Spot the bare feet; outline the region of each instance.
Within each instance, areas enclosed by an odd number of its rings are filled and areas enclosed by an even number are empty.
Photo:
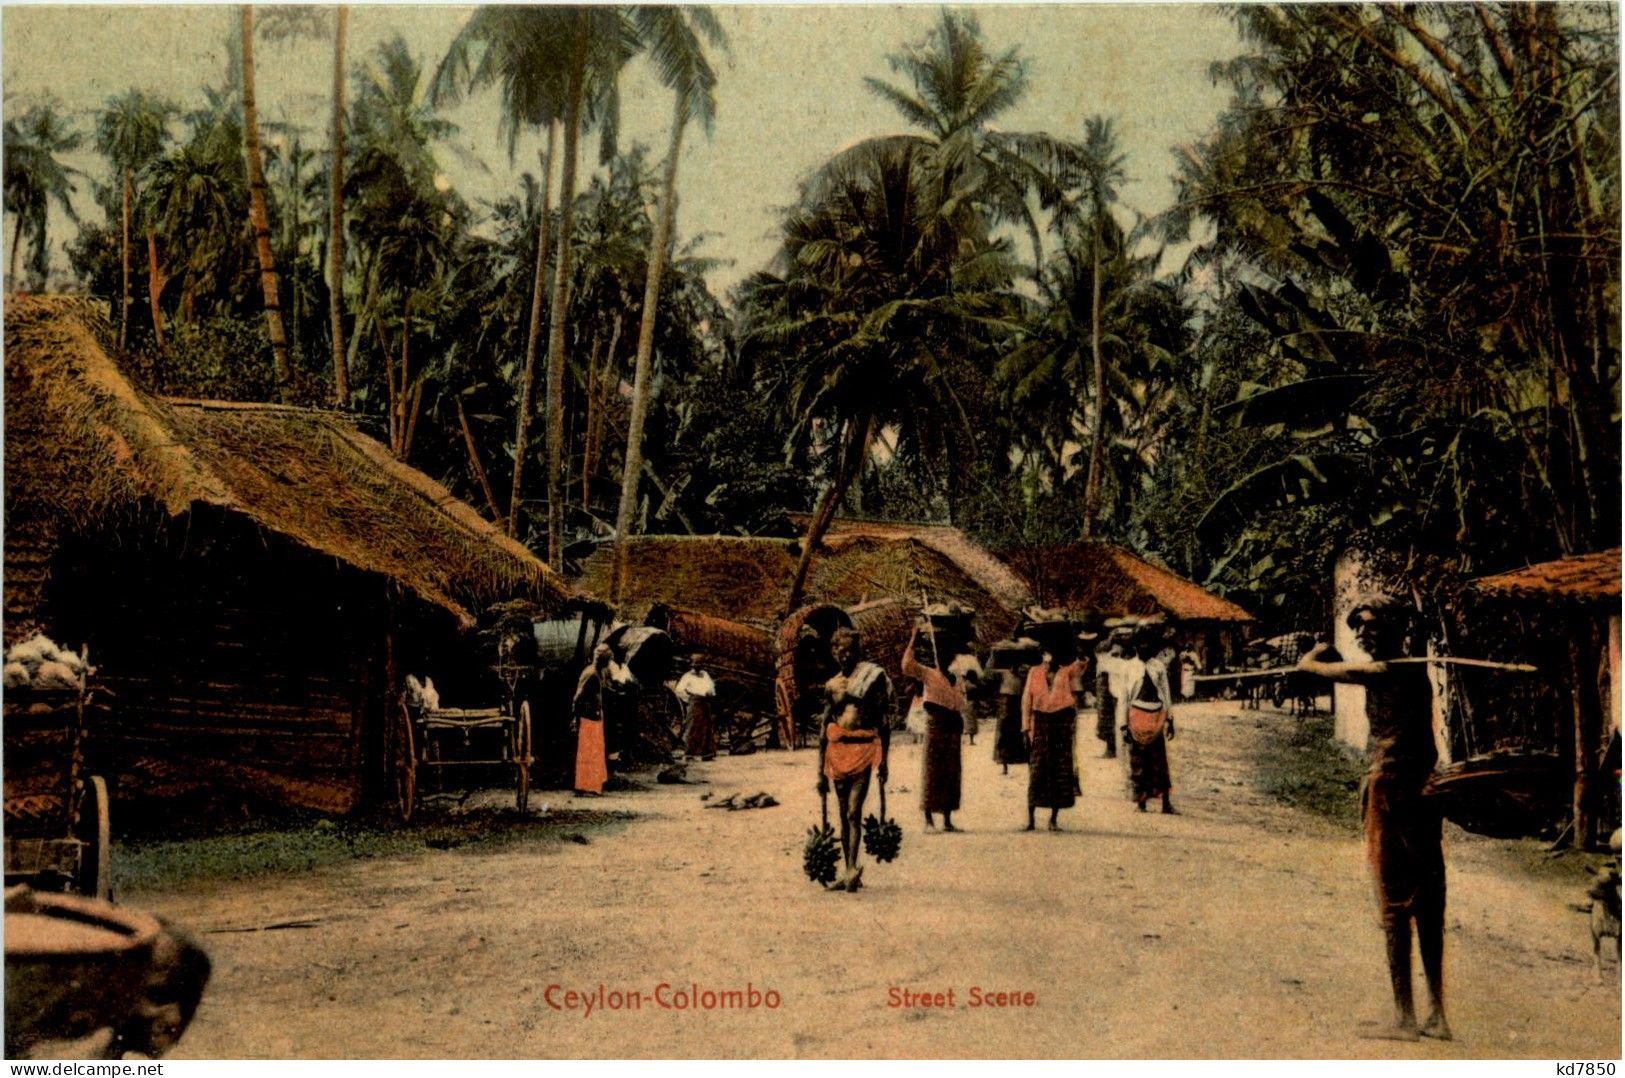
[[[1356,1035],[1362,1039],[1409,1042],[1419,1041],[1420,1033],[1413,1022],[1397,1022],[1392,1024],[1371,1021],[1361,1023]]]
[[[1047,826],[1047,830],[1054,832],[1059,832],[1061,829],[1057,821],[1051,820]]]
[[[1033,822],[1029,822],[1023,829],[1024,831],[1029,832],[1035,831],[1035,825]]]
[[[841,878],[826,886],[829,891],[845,891],[847,888],[847,879]]]
[[[1170,803],[1164,802],[1161,810],[1163,814],[1176,815],[1181,813],[1173,806]]]
[[[862,888],[861,879],[863,868],[860,866],[854,870],[847,882],[846,890],[850,892],[856,892]]]
[[[1453,1034],[1442,1011],[1435,1010],[1426,1020],[1419,1031],[1422,1036],[1445,1041],[1453,1040]]]
[[[943,831],[948,832],[956,832],[960,830],[951,823],[945,822],[943,826]]]

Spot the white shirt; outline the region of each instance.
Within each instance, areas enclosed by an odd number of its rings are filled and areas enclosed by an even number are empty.
[[[690,669],[675,684],[674,692],[684,704],[695,698],[716,696],[715,682],[706,671]]]

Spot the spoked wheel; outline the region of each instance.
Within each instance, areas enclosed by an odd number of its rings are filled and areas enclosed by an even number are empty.
[[[110,861],[110,802],[106,781],[100,776],[90,776],[83,796],[76,836],[83,844],[74,889],[81,895],[107,901],[111,900]]]
[[[410,822],[415,806],[417,757],[411,716],[403,699],[400,704],[396,721],[391,724],[387,757],[396,812],[401,823]]]
[[[519,705],[515,735],[516,747],[514,755],[517,769],[517,806],[520,813],[525,813],[528,808],[532,754],[531,712],[529,702],[525,701]]]

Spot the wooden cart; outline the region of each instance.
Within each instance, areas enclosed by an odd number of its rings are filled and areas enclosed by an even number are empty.
[[[414,710],[402,699],[389,732],[388,754],[395,807],[402,822],[410,821],[415,808],[420,777],[433,780],[444,789],[446,770],[474,767],[514,769],[517,807],[523,813],[528,807],[531,765],[533,761],[531,712],[528,702],[498,708]]]
[[[85,774],[86,717],[90,691],[82,674],[77,690],[21,689],[6,693],[3,720],[4,766],[5,884],[27,883],[39,891],[69,890],[103,900],[110,898],[110,811],[108,789],[103,777]]]

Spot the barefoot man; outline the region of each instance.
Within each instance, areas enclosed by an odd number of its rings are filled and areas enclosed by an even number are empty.
[[[1450,1040],[1451,1032],[1444,1013],[1442,976],[1445,888],[1440,816],[1422,797],[1423,788],[1438,759],[1432,728],[1432,693],[1425,665],[1392,663],[1405,656],[1409,618],[1404,607],[1390,600],[1380,600],[1357,607],[1347,618],[1360,647],[1372,658],[1370,662],[1329,661],[1329,644],[1313,648],[1297,665],[1306,672],[1366,687],[1370,764],[1361,794],[1367,857],[1371,864],[1385,937],[1395,1010],[1394,1026],[1377,1030],[1375,1037],[1409,1040],[1424,1036]],[[1413,920],[1429,995],[1429,1015],[1419,1029],[1415,1016],[1411,968],[1411,928]]]
[[[887,756],[889,747],[891,686],[885,672],[875,664],[861,660],[858,633],[841,628],[832,634],[830,651],[838,672],[825,683],[826,704],[821,724],[818,789],[821,796],[827,794],[833,781],[840,821],[840,836],[844,859],[844,873],[831,887],[835,890],[857,891],[861,885],[861,869],[857,865],[863,808],[873,770],[882,784],[887,781]]]

